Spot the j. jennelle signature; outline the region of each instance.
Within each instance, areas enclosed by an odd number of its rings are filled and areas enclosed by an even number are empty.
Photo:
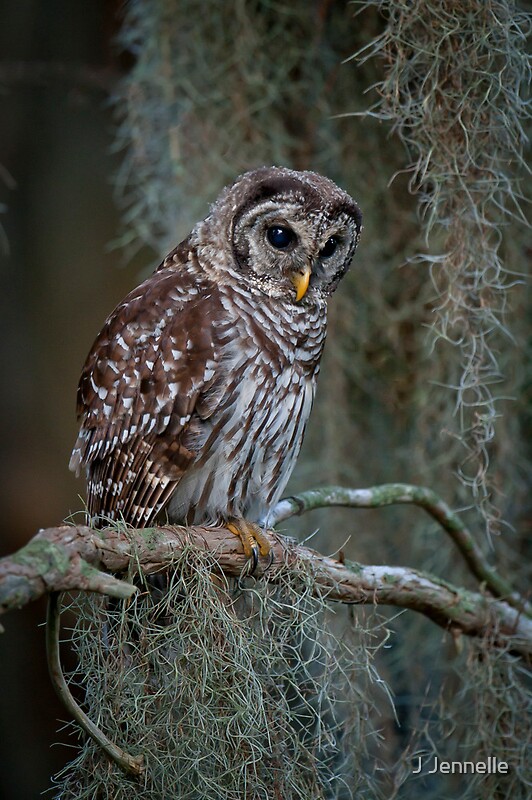
[[[432,769],[424,770],[421,757],[417,756],[417,764],[414,765],[413,774],[418,774],[423,771],[427,774],[433,774],[437,772],[454,774],[455,773],[483,773],[487,774],[502,773],[508,773],[509,769],[508,763],[504,761],[500,761],[495,757],[489,756],[486,761],[444,761],[435,756]]]

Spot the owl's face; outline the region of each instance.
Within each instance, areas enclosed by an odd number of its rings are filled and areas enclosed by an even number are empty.
[[[222,234],[217,224],[216,239],[225,241],[225,262],[245,280],[271,296],[292,303],[308,303],[331,294],[348,268],[356,247],[361,227],[361,214],[355,202],[331,181],[317,174],[272,167],[255,170],[242,176],[220,196],[206,222],[211,235],[214,231],[208,223],[222,219],[229,220]]]

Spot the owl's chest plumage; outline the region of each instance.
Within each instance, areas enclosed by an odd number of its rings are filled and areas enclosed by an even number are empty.
[[[216,349],[219,354],[216,380],[204,397],[200,397],[197,409],[182,437],[182,445],[195,454],[193,461],[177,485],[168,505],[167,512],[172,521],[194,524],[214,524],[230,517],[244,517],[252,521],[263,519],[281,496],[295,464],[313,402],[319,363],[325,337],[325,305],[294,309],[274,302],[260,293],[250,301],[249,293],[233,288],[228,292],[220,291],[221,317],[214,322]]]

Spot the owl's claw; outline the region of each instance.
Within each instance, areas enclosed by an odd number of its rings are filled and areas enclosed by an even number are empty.
[[[255,544],[251,546],[250,562],[249,575],[253,575],[257,567],[258,563],[259,553],[258,546]]]
[[[248,574],[252,575],[255,571],[258,565],[259,557],[271,555],[271,548],[269,543],[258,524],[249,522],[243,519],[234,519],[226,523],[226,527],[241,540],[244,550],[244,552],[248,559]],[[271,564],[271,559],[269,565]]]

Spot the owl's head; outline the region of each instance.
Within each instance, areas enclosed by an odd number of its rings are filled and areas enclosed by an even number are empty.
[[[331,294],[347,270],[355,250],[361,230],[361,213],[353,199],[330,180],[313,172],[299,172],[284,168],[265,167],[244,174],[231,186],[224,190],[212,207],[210,214],[198,231],[203,244],[212,246],[213,239],[223,243],[224,267],[272,297],[303,304]]]

